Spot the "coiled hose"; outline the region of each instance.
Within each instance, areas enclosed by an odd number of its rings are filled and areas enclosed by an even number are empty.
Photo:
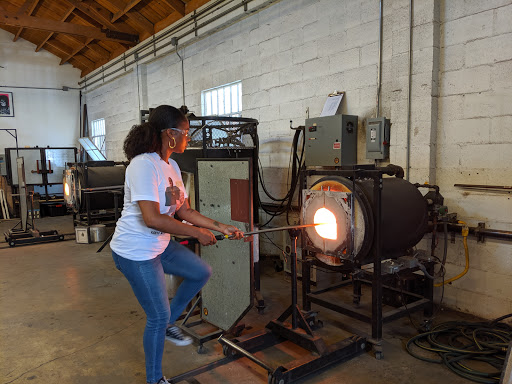
[[[407,352],[417,359],[429,362],[444,364],[453,372],[465,378],[479,383],[492,384],[499,383],[508,345],[512,339],[512,327],[500,321],[512,316],[512,313],[490,322],[446,322],[434,327],[431,331],[420,334],[409,339],[406,345]],[[422,350],[438,354],[440,359],[428,358],[425,353],[419,354],[418,348]],[[482,367],[482,362],[491,367],[488,372],[476,370],[473,366]]]

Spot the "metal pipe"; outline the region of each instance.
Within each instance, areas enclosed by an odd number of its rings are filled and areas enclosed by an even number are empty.
[[[454,184],[455,187],[474,189],[489,189],[508,190],[512,190],[512,186],[500,186],[484,185],[464,184]]]
[[[143,44],[134,50],[132,53],[135,54],[143,50],[149,46],[154,44],[173,33],[185,27],[190,23],[202,16],[213,8],[226,1],[224,0],[220,0],[210,5],[201,11],[193,15],[187,20],[185,20],[173,28],[166,32],[161,35],[154,40]],[[125,60],[125,55],[123,55],[123,58],[118,59],[106,66],[102,66],[102,72],[112,67],[120,62]],[[84,79],[78,83],[79,85],[87,82],[87,75]],[[100,72],[91,75],[94,76],[99,75]],[[127,66],[125,65],[123,68]]]
[[[320,225],[324,224],[325,225],[324,223],[319,223],[317,224],[312,224],[296,225],[280,227],[264,229],[250,232],[245,232],[244,234],[245,236],[262,233],[270,232],[287,230],[292,229],[297,229],[311,227]]]
[[[478,236],[490,237],[498,239],[512,240],[512,231],[499,230],[488,228],[473,227],[469,227],[469,233]],[[460,232],[463,226],[458,224],[448,224],[448,230],[453,231]]]
[[[290,238],[292,242],[292,250],[290,259],[291,267],[291,281],[292,315],[292,328],[293,330],[297,329],[298,325],[297,300],[297,253],[296,255],[297,247],[297,236],[294,232],[290,232]]]
[[[7,88],[26,89],[45,90],[52,90],[67,91],[71,89],[72,90],[79,90],[82,88],[77,88],[64,86],[60,88],[46,87],[39,87],[21,86],[20,86],[0,85],[0,88]]]
[[[381,85],[382,79],[381,81],[382,63],[382,46],[383,24],[383,5],[382,0],[380,0],[379,5],[379,38],[378,59],[378,63],[377,96],[377,102],[376,117],[379,117],[380,113],[380,103],[381,89]]]
[[[184,106],[186,106],[185,99],[185,90],[184,71],[184,62],[183,57],[179,54],[178,47],[178,42],[179,40],[175,37],[171,39],[171,44],[175,46],[175,50],[178,57],[180,58],[181,62],[182,85],[182,99],[183,97],[182,104]]]
[[[193,23],[197,22],[198,16],[192,16],[190,20],[180,24],[174,28],[166,32],[154,40],[152,40],[138,48],[132,53],[135,54],[149,47],[154,47],[148,53],[138,57],[138,60],[141,60],[172,44],[170,42],[155,48],[156,43],[172,34],[181,30],[188,25],[184,25],[187,23]],[[191,33],[195,33],[200,29],[241,7],[255,0],[244,0],[244,1],[215,16],[211,19],[199,25],[197,25],[192,29],[179,36],[178,39],[181,39]],[[128,67],[134,63],[134,60],[128,63],[124,62],[122,66],[103,76],[103,77],[112,75]],[[101,74],[102,73],[119,63],[125,61],[125,55],[123,57],[102,68]],[[91,82],[87,83],[87,76],[85,76],[84,80],[80,81],[78,85],[86,84],[79,89],[83,89],[96,83],[102,79],[98,79]],[[269,0],[266,2],[255,9],[263,8],[271,4],[281,0]],[[200,15],[225,1],[219,1],[201,12]],[[101,73],[99,72],[92,75],[91,77],[96,77]],[[227,3],[228,4],[234,1],[232,0]]]
[[[273,373],[274,369],[269,366],[264,362],[256,357],[252,354],[237,345],[231,341],[226,339],[222,336],[220,336],[218,340],[218,341],[221,345],[226,346],[235,351],[246,357],[269,372],[269,373]]]
[[[409,9],[409,54],[408,77],[408,81],[407,112],[407,138],[406,161],[406,180],[409,181],[410,175],[410,145],[411,137],[410,133],[411,113],[411,102],[412,80],[412,29],[413,7],[413,0],[410,0]]]

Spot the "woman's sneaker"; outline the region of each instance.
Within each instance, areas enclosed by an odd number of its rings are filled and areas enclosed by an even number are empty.
[[[157,383],[158,384],[171,384],[166,378],[165,376],[161,378]]]
[[[172,326],[166,329],[166,339],[174,343],[175,345],[180,346],[184,346],[188,345],[192,343],[192,338],[188,336],[183,334],[180,328],[176,326]]]

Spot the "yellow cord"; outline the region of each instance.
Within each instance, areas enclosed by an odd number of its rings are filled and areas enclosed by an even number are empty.
[[[459,224],[463,224],[464,225],[462,229],[461,233],[463,237],[463,243],[465,251],[465,262],[466,260],[465,268],[460,274],[445,281],[441,283],[434,284],[435,287],[440,287],[444,285],[448,284],[460,278],[466,274],[468,272],[469,268],[469,252],[467,243],[467,239],[469,232],[469,228],[466,223],[462,221],[458,221]]]

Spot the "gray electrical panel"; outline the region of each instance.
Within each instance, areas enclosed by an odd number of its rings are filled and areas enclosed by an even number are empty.
[[[306,166],[332,166],[351,165],[357,163],[357,140],[358,116],[350,115],[334,115],[308,119],[306,120],[305,131],[306,144],[305,153],[305,162]]]
[[[367,119],[366,130],[366,159],[377,159],[381,160],[389,157],[390,126],[390,120],[383,117],[371,118]]]

